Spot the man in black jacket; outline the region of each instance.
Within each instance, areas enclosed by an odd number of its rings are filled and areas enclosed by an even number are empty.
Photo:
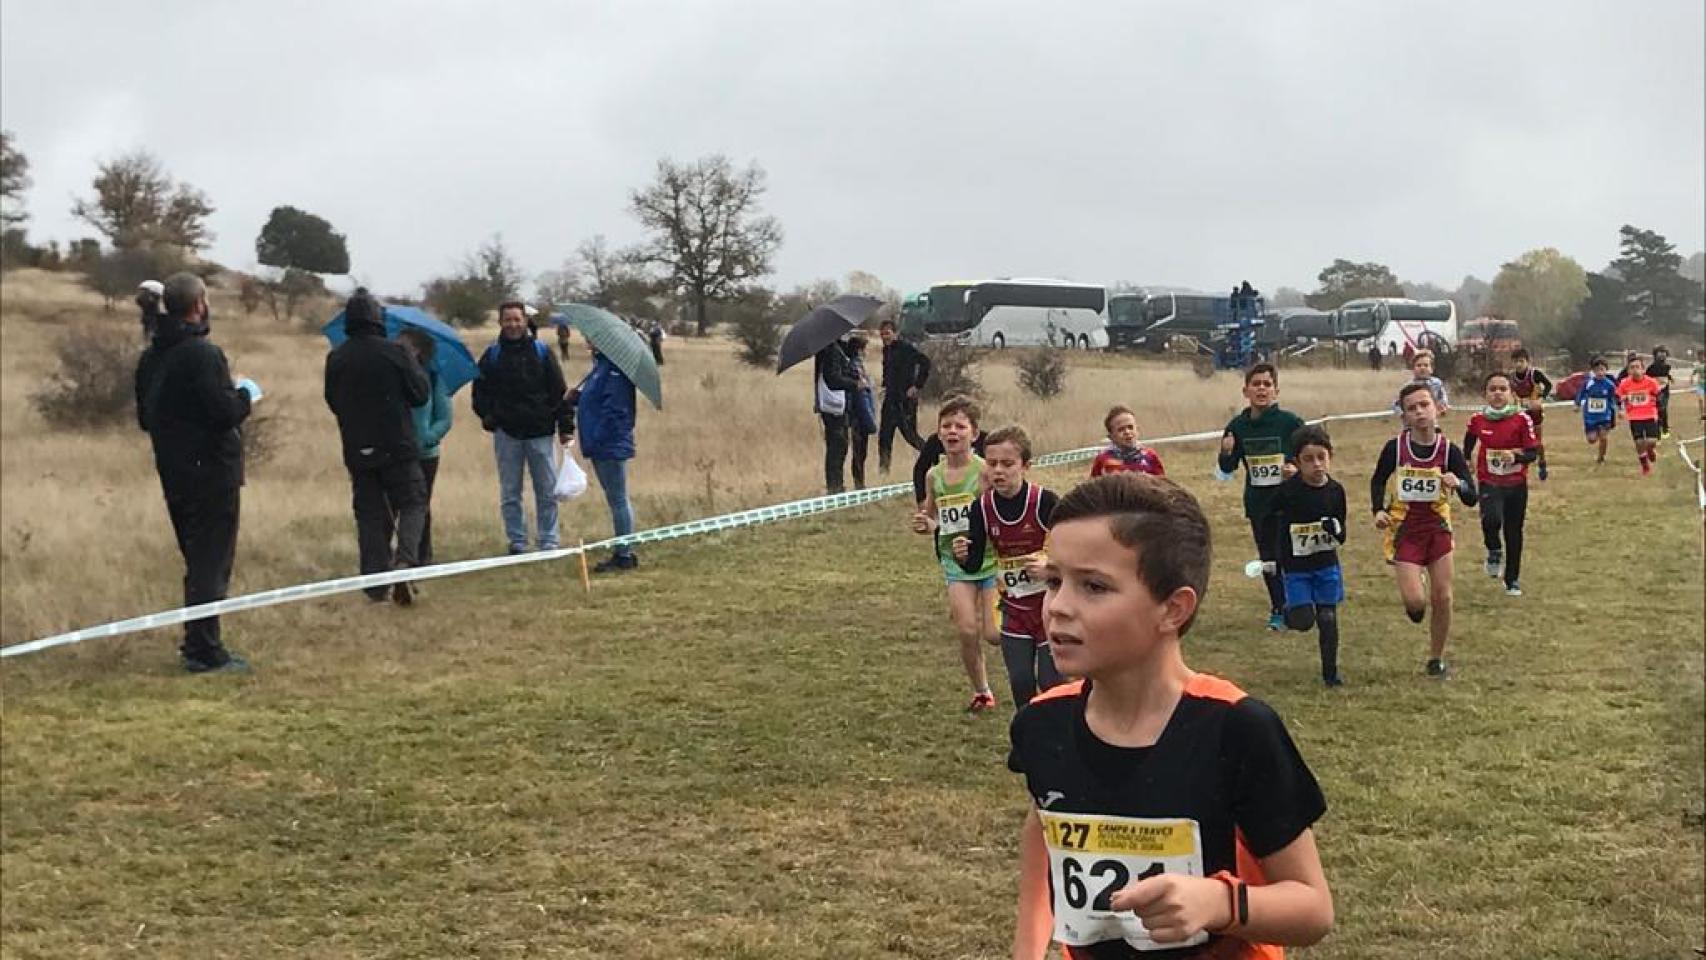
[[[561,367],[550,350],[531,335],[523,303],[506,301],[499,309],[500,337],[479,359],[480,376],[473,384],[473,408],[484,429],[493,434],[500,487],[500,506],[510,553],[523,553],[529,548],[522,498],[522,479],[524,468],[531,476],[535,499],[538,549],[550,551],[559,547],[553,434],[564,443],[573,432],[572,407],[565,397],[567,391]]]
[[[189,606],[225,599],[234,561],[243,477],[243,448],[238,428],[261,393],[247,378],[234,386],[224,354],[206,338],[210,316],[205,285],[195,274],[179,273],[167,278],[161,295],[165,313],[158,317],[152,341],[140,359],[135,383],[139,424],[150,435],[158,473],[177,542],[185,562],[184,605]],[[222,644],[217,616],[186,622],[180,649],[185,669],[193,673],[224,671],[246,672],[249,664]]]
[[[878,448],[880,472],[887,473],[891,464],[894,435],[897,427],[907,443],[917,450],[922,450],[925,444],[917,429],[916,422],[919,393],[929,376],[931,365],[928,356],[911,344],[900,339],[894,320],[884,320],[879,327],[879,335],[882,341],[883,389]]]
[[[844,466],[848,452],[850,422],[860,383],[851,362],[841,343],[836,341],[823,348],[814,356],[815,410],[822,421],[825,445],[825,466],[826,488],[829,495],[844,491]]]
[[[416,566],[425,518],[426,496],[411,408],[429,400],[429,382],[423,370],[402,345],[386,338],[383,306],[360,287],[345,305],[344,328],[347,339],[327,356],[324,378],[324,400],[338,420],[344,462],[351,478],[361,573],[369,574]],[[390,589],[368,589],[370,599],[382,602],[388,591],[395,603],[406,606],[413,602],[413,589],[408,583],[397,583]]]

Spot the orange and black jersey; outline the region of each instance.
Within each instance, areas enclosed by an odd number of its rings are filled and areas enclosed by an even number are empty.
[[[1195,821],[1200,831],[1202,876],[1229,870],[1253,885],[1262,882],[1258,860],[1286,848],[1326,812],[1322,791],[1277,714],[1265,703],[1248,697],[1232,683],[1207,674],[1194,674],[1157,743],[1141,748],[1115,747],[1097,738],[1084,719],[1090,680],[1054,687],[1021,709],[1012,722],[1009,768],[1023,775],[1038,812],[1046,818],[1051,814]],[[1068,948],[1068,956],[1080,960],[1113,958],[1257,956],[1251,947],[1217,936],[1198,946],[1172,950],[1140,951],[1120,940]]]

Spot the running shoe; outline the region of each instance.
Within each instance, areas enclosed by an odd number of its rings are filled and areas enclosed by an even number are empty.
[[[1329,688],[1338,688],[1344,686],[1344,681],[1341,674],[1335,674],[1323,678],[1324,685]]]
[[[1283,631],[1287,627],[1283,613],[1277,612],[1273,612],[1268,619],[1267,624],[1267,628],[1272,631]]]
[[[982,692],[974,695],[967,708],[967,713],[978,714],[988,711],[996,707],[997,703],[996,699],[992,692]]]
[[[1445,663],[1442,659],[1428,659],[1426,666],[1426,675],[1432,678],[1441,679],[1445,678],[1448,674],[1448,669]]]
[[[1644,458],[1640,460],[1640,466],[1642,475],[1650,475],[1652,472],[1652,466],[1650,462]]]
[[[1512,597],[1520,597],[1524,595],[1519,583],[1511,583],[1506,585],[1505,590],[1506,595]]]
[[[1501,551],[1489,551],[1484,566],[1485,571],[1488,576],[1494,578],[1502,577],[1503,571],[1503,560]]]

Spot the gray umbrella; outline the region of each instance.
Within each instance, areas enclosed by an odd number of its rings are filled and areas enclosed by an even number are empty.
[[[847,333],[863,324],[882,304],[879,300],[865,295],[846,294],[816,308],[793,325],[786,335],[779,351],[778,374],[814,355]]]

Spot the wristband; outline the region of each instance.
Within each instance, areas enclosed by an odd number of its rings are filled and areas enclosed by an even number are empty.
[[[1230,921],[1218,932],[1223,932],[1246,926],[1249,920],[1248,887],[1240,878],[1228,871],[1222,870],[1209,877],[1226,885],[1228,890]]]

